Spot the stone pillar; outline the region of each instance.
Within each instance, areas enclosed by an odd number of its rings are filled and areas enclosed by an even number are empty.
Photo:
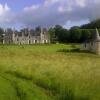
[[[3,34],[3,44],[5,44],[5,34]]]
[[[28,30],[28,44],[32,44],[31,41],[31,34],[29,28]]]
[[[15,29],[13,29],[12,38],[12,44],[16,43],[15,42]]]
[[[43,32],[43,28],[41,28],[40,39],[40,43],[43,43],[44,37],[42,36],[44,36]]]

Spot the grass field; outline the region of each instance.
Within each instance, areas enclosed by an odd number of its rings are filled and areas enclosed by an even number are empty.
[[[24,45],[20,46],[16,45],[8,45],[10,46],[5,45],[1,45],[0,48],[0,100],[100,100],[100,56],[93,54],[89,53],[67,52],[66,53],[67,49],[74,48],[74,46],[72,45],[56,44],[58,45]]]

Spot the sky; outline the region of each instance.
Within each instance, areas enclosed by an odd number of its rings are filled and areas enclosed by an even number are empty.
[[[66,28],[69,28],[73,26],[77,26],[88,23],[93,20],[100,18],[100,0],[0,0],[0,27],[4,27],[4,28],[8,27],[15,28],[32,27],[40,26],[43,27],[53,27],[53,26],[58,24],[61,25]]]

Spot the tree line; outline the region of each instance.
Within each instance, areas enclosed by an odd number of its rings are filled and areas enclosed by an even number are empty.
[[[54,43],[58,42],[63,43],[81,43],[87,40],[93,39],[92,38],[95,33],[96,33],[95,29],[98,28],[100,34],[100,19],[96,19],[98,20],[91,21],[90,23],[79,26],[81,27],[75,26],[73,27],[68,30],[59,25],[54,26],[54,27],[49,29],[50,36],[51,38],[50,37],[51,43]]]
[[[93,39],[92,38],[94,33],[96,33],[95,29],[85,29],[78,27],[72,27],[72,28],[68,30],[59,25],[57,25],[54,27],[49,29],[51,43],[57,43],[55,42],[64,43],[81,43],[87,40]]]

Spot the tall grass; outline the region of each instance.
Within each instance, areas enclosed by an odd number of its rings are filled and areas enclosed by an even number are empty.
[[[7,45],[0,45],[0,71],[1,75],[5,76],[6,78],[5,80],[8,81],[8,79],[11,86],[13,87],[11,88],[15,90],[15,92],[11,92],[12,95],[16,95],[15,100],[99,100],[100,98],[100,73],[100,56],[89,53],[81,52],[80,53],[75,51],[74,53],[70,51],[71,52],[65,52],[68,50],[73,50],[78,47],[80,47],[78,45],[74,46],[75,45],[69,45],[59,44],[57,45]],[[6,94],[2,91],[1,90],[0,96],[1,97],[1,95]],[[4,81],[5,85],[6,86],[10,85],[9,84]],[[9,87],[7,92],[11,91]],[[8,99],[10,100],[14,100],[13,96],[12,99]],[[1,83],[3,80],[0,80]],[[15,84],[16,85],[11,85],[13,84],[11,83]],[[8,100],[6,99],[8,98],[4,99],[3,100]],[[3,88],[4,86],[0,87]],[[10,95],[11,94],[7,95],[10,96]]]

